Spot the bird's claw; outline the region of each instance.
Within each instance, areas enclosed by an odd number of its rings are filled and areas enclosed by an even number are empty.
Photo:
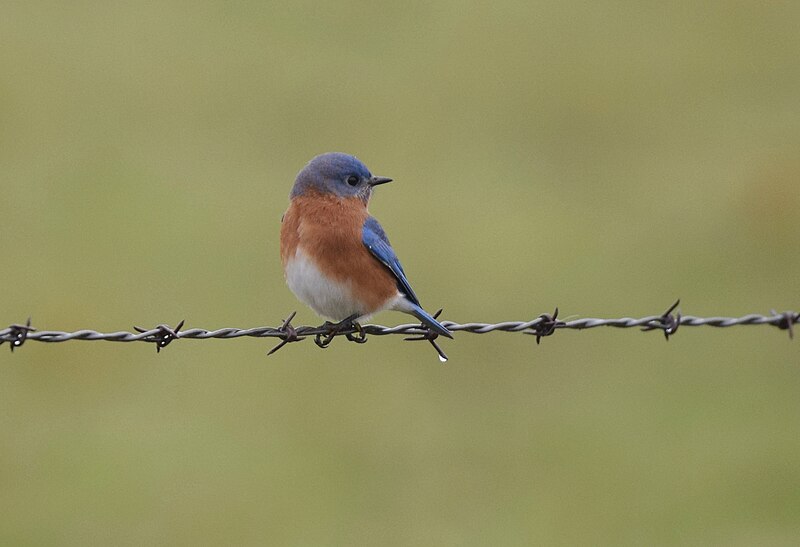
[[[359,316],[353,315],[337,323],[327,321],[319,328],[325,331],[315,335],[315,344],[319,347],[324,349],[328,347],[334,338],[343,333],[349,341],[364,344],[367,340],[366,333],[362,326],[354,320]],[[354,335],[354,330],[359,335]]]
[[[352,325],[355,327],[357,334],[355,333],[349,332],[345,334],[347,340],[360,344],[366,343],[367,341],[366,331],[365,330],[360,323],[352,322]]]

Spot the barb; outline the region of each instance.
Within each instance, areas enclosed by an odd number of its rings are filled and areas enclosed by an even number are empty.
[[[526,332],[526,334],[530,334],[535,336],[537,345],[539,345],[542,337],[552,335],[557,328],[565,328],[567,324],[565,322],[557,320],[559,309],[556,307],[553,314],[542,314],[539,316],[540,322],[532,328],[533,332]]]
[[[655,321],[641,329],[643,331],[647,331],[659,329],[663,331],[666,340],[669,341],[669,337],[677,331],[680,325],[681,319],[681,315],[679,311],[675,317],[672,313],[677,307],[681,303],[679,298],[664,314]]]
[[[793,340],[793,324],[800,322],[800,314],[793,312],[789,311],[778,314],[775,310],[771,310],[772,316],[780,316],[781,319],[776,325],[779,329],[788,330],[789,338]]]
[[[165,347],[174,340],[179,338],[179,332],[184,324],[185,320],[181,320],[174,330],[166,324],[159,324],[154,330],[149,330],[136,326],[132,327],[138,332],[147,335],[142,340],[149,342],[155,342],[157,353],[160,353],[161,349]]]
[[[36,329],[31,327],[31,318],[29,317],[25,325],[15,324],[10,325],[9,328],[2,332],[7,332],[7,336],[0,336],[0,346],[5,342],[10,342],[10,349],[12,353],[16,347],[20,347],[28,337],[28,333],[35,331]]]
[[[288,318],[284,321],[282,325],[278,330],[281,331],[280,337],[282,341],[267,353],[268,356],[273,354],[282,348],[288,343],[300,341],[304,339],[298,336],[295,328],[291,324],[292,319],[296,316],[296,312],[292,312]]]
[[[179,339],[207,340],[212,338],[229,339],[245,337],[264,338],[278,338],[282,341],[270,351],[270,355],[287,345],[312,336],[320,347],[327,347],[335,337],[343,336],[352,342],[365,343],[369,336],[400,335],[411,341],[429,341],[443,361],[448,358],[436,341],[438,335],[421,324],[406,324],[390,327],[374,324],[360,325],[350,320],[335,324],[327,323],[320,326],[291,326],[296,313],[292,313],[279,327],[265,326],[245,329],[227,328],[212,330],[193,328],[182,330],[183,320],[174,329],[163,323],[150,330],[134,326],[135,332],[120,331],[107,333],[90,330],[71,331],[39,330],[31,326],[30,317],[25,324],[13,324],[0,331],[0,345],[9,341],[12,351],[27,341],[54,343],[76,340],[91,341],[103,340],[114,342],[142,342],[155,343],[158,352],[173,341]],[[566,321],[558,320],[559,308],[552,314],[542,314],[532,320],[494,323],[458,323],[442,320],[443,325],[454,333],[486,334],[492,332],[522,333],[535,336],[538,345],[542,337],[551,336],[559,330],[581,330],[602,327],[637,328],[643,331],[662,331],[667,340],[681,327],[709,327],[724,328],[736,326],[769,325],[788,332],[792,339],[794,325],[800,324],[800,313],[792,311],[778,312],[771,310],[771,315],[751,314],[738,317],[701,317],[674,313],[679,304],[678,300],[664,314],[634,318],[582,318]],[[440,316],[441,309],[433,317]]]
[[[423,341],[427,340],[433,347],[437,353],[441,362],[445,362],[449,359],[442,349],[436,342],[436,340],[439,336],[439,334],[431,329],[425,327],[424,323],[420,323],[420,329],[426,331],[425,333],[418,336],[404,338],[405,341]],[[433,316],[434,319],[438,319],[439,315],[442,313],[443,309],[440,308]]]

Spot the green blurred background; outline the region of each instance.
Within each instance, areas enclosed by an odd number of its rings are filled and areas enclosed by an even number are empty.
[[[167,2],[7,2],[0,20],[0,142],[1,324],[22,322],[30,315],[39,329],[115,331],[185,319],[190,328],[273,326],[297,308],[299,325],[321,321],[287,291],[278,262],[278,224],[295,174],[314,154],[334,150],[355,153],[377,173],[397,180],[376,192],[371,209],[386,228],[424,305],[458,322],[530,319],[558,305],[566,317],[659,314],[679,296],[686,315],[730,315],[800,308],[798,234],[800,197],[800,4],[794,2],[502,2],[493,5],[457,2]],[[13,354],[0,346],[0,543],[4,545],[671,545],[792,545],[800,542],[800,346],[777,328],[683,329],[667,344],[659,334],[612,330],[564,331],[537,346],[528,335],[460,335],[442,344],[452,359],[442,366],[429,346],[386,336],[359,347],[339,339],[324,352],[307,340],[266,358],[272,340],[182,341],[157,354],[151,345],[106,343],[28,344]],[[409,321],[404,315],[384,313],[374,319],[383,325]]]

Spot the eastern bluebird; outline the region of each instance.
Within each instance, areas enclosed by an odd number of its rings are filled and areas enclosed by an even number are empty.
[[[341,153],[326,153],[313,158],[298,174],[290,194],[290,205],[282,219],[280,238],[281,258],[287,284],[294,294],[321,316],[340,322],[353,322],[386,309],[401,311],[413,315],[434,332],[452,338],[450,332],[422,308],[382,227],[368,212],[367,207],[374,186],[390,182],[390,178],[373,176],[365,165],[353,156]]]

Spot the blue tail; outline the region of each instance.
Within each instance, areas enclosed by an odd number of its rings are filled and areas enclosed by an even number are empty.
[[[452,339],[453,337],[449,330],[441,324],[423,309],[419,306],[412,304],[413,306],[411,313],[424,324],[437,333],[441,335]]]

